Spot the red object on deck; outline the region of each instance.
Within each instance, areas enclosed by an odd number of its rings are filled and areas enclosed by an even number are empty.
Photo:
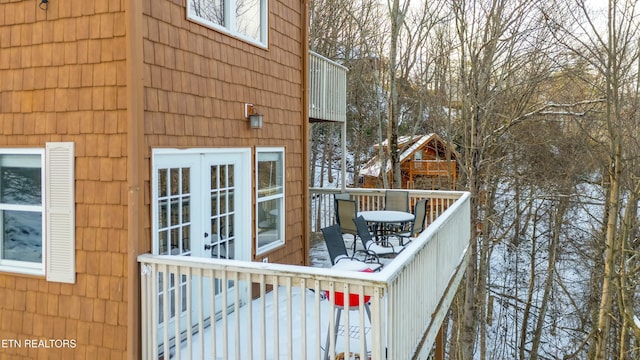
[[[349,294],[349,302],[346,306],[351,307],[360,306],[360,294]],[[344,293],[335,291],[335,305],[344,307],[345,305]],[[369,303],[371,296],[364,296],[364,303]],[[372,269],[365,269],[360,272],[367,272],[369,273],[374,272]],[[330,299],[330,293],[328,290],[326,293],[328,299]]]

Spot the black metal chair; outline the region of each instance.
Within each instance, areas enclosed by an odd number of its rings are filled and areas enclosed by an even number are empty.
[[[354,252],[352,256],[349,256],[340,230],[340,226],[336,224],[321,229],[329,254],[331,262],[334,267],[339,261],[345,269],[361,270],[364,268],[369,268],[373,270],[379,270],[382,266],[377,256],[373,255],[368,252],[359,250],[359,251]],[[362,254],[363,258],[362,260],[356,257],[357,254]]]
[[[375,256],[377,257],[385,255],[396,255],[404,249],[404,246],[400,245],[398,246],[394,246],[388,242],[387,246],[382,246],[376,243],[368,229],[367,223],[362,216],[360,216],[352,220],[356,226],[358,231],[358,235],[368,256]]]
[[[421,233],[426,227],[426,213],[427,209],[428,199],[421,199],[416,202],[414,206],[414,214],[415,218],[411,225],[410,229],[406,232],[404,232],[397,234],[401,239],[401,245],[405,244],[404,243],[404,239],[413,240],[417,234]]]
[[[340,228],[341,234],[351,234],[354,238],[353,247],[353,251],[355,251],[355,246],[357,234],[357,230],[355,226],[352,221],[357,215],[357,205],[356,201],[347,199],[335,198],[334,202],[336,221]]]
[[[409,212],[409,195],[408,191],[402,190],[387,190],[385,193],[385,210]]]

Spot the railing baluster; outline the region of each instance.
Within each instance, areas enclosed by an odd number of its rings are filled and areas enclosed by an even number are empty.
[[[222,323],[222,338],[223,356],[225,359],[229,359],[228,338],[229,334],[228,319],[228,288],[227,271],[222,269],[221,287],[220,285],[221,293],[221,297],[222,303],[221,307]]]
[[[262,360],[266,360],[267,356],[266,347],[266,312],[266,278],[264,274],[260,274],[260,299],[261,327],[260,332],[261,330],[260,342],[261,348]]]
[[[241,285],[239,281],[238,273],[233,271],[233,294],[234,292],[233,300],[234,314],[235,344],[235,349],[236,359],[242,359],[241,342],[240,319],[240,302],[241,304],[240,289]]]
[[[274,358],[279,358],[280,354],[279,347],[279,340],[277,335],[279,332],[279,298],[278,283],[279,283],[277,275],[273,275],[272,279],[273,291],[272,290],[273,296],[273,329],[274,339],[273,344],[274,348],[274,352],[273,354]]]
[[[248,339],[253,339],[255,334],[253,330],[253,306],[252,308],[253,300],[252,302],[253,296],[253,285],[251,279],[251,273],[245,274],[245,278],[247,289],[247,300],[246,304],[247,324]],[[249,343],[247,348],[249,357],[248,358],[249,360],[253,359],[254,355],[253,344]]]
[[[211,336],[210,341],[213,354],[217,354],[216,332],[216,328],[214,319],[216,318],[215,293],[215,285],[216,283],[215,272],[212,268],[208,272],[208,280],[209,298],[210,305],[209,306],[210,310],[209,314],[211,319]]]

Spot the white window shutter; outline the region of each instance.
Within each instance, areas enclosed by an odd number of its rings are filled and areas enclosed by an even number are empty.
[[[46,144],[45,159],[46,225],[46,273],[47,281],[70,283],[75,283],[76,278],[75,265],[75,207],[74,146],[74,142],[55,142]]]

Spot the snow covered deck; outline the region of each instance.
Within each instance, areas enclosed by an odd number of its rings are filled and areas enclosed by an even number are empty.
[[[377,273],[342,272],[326,268],[183,257],[143,255],[139,257],[141,268],[143,359],[324,359],[328,328],[333,340],[334,316],[333,291],[370,297],[371,322],[361,305],[357,311],[344,311],[336,342],[330,340],[329,355],[333,360],[337,353],[360,353],[365,346],[371,359],[409,359],[415,355],[424,358],[429,353],[458,286],[466,265],[470,235],[469,194],[461,192],[412,191],[412,199],[429,197],[431,205],[427,229],[402,252]],[[365,206],[382,205],[378,197],[385,192],[366,189],[348,189],[352,196]],[[316,211],[325,197],[332,197],[331,191],[312,189],[313,206]],[[331,220],[331,213],[324,219],[324,210],[322,218],[313,217],[316,224]]]

